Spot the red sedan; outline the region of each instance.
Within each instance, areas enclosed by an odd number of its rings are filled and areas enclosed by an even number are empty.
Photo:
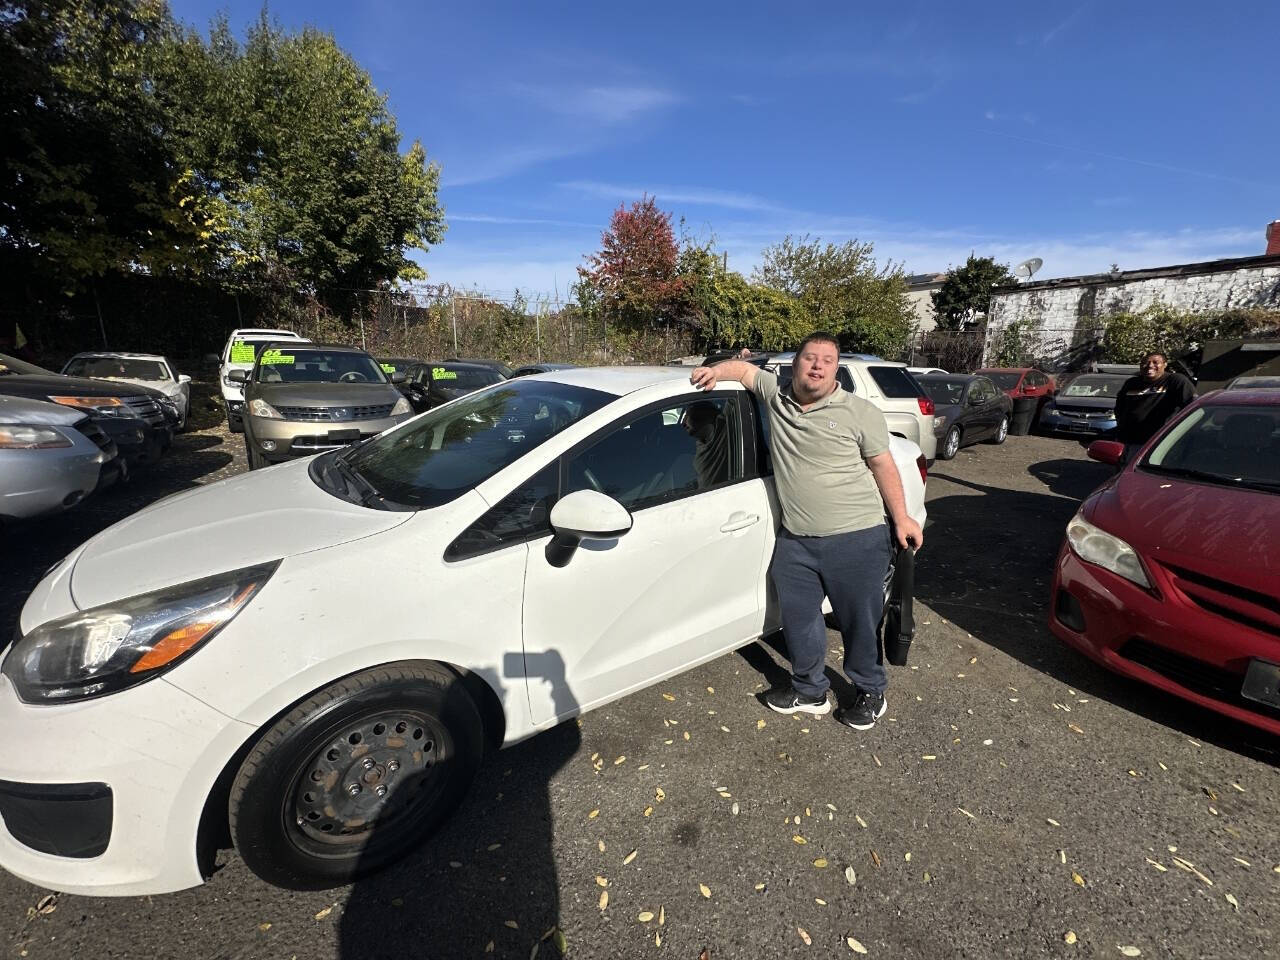
[[[1056,382],[1052,376],[1034,368],[1024,367],[1020,368],[987,368],[976,371],[975,375],[988,377],[1000,389],[1012,398],[1027,397],[1045,398],[1053,395],[1056,391]]]
[[[1156,436],[1118,474],[1087,498],[1069,525],[1057,560],[1049,624],[1056,636],[1108,668],[1274,734],[1280,734],[1280,390],[1219,391],[1200,398]],[[1105,463],[1119,463],[1124,449],[1121,444],[1095,440],[1088,455]]]

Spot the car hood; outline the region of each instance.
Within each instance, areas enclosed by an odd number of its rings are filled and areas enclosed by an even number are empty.
[[[0,423],[11,424],[39,424],[61,426],[71,426],[85,419],[86,415],[83,411],[60,404],[24,397],[0,396]]]
[[[169,380],[163,381],[152,381],[121,377],[117,378],[107,378],[89,378],[95,381],[110,384],[125,384],[150,389],[171,397],[176,396],[181,393],[181,386],[178,382]]]
[[[126,397],[137,396],[158,397],[158,391],[124,381],[112,381],[52,374],[47,376],[22,374],[0,375],[0,394],[42,399],[50,395],[104,397],[109,396]]]
[[[413,513],[379,511],[343,501],[325,492],[308,476],[309,461],[304,459],[246,474],[171,496],[121,521],[89,541],[75,562],[70,584],[75,603],[82,609],[223,572],[308,552],[377,534],[405,522]]]
[[[397,389],[389,384],[311,383],[259,383],[252,384],[250,392],[253,397],[262,399],[274,406],[366,406],[380,404],[394,404],[401,396]]]
[[[1280,494],[1219,486],[1130,469],[1095,494],[1086,512],[1086,519],[1130,543],[1144,557],[1182,566],[1271,594],[1280,571]]]
[[[1115,397],[1070,397],[1058,395],[1053,398],[1053,404],[1059,408],[1070,408],[1090,410],[1109,410],[1114,409],[1116,401]]]

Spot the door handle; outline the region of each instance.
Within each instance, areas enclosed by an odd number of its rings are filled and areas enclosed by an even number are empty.
[[[727,522],[720,527],[720,531],[724,533],[732,533],[746,528],[758,522],[760,517],[754,514],[749,515],[741,512],[736,512],[730,516]]]

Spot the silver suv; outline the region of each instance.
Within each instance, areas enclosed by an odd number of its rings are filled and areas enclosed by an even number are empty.
[[[917,444],[928,462],[932,463],[936,458],[935,405],[910,373],[905,363],[887,361],[870,354],[841,353],[837,381],[845,389],[869,401],[884,413],[889,431]],[[763,368],[779,377],[780,387],[790,383],[793,352],[772,355]]]

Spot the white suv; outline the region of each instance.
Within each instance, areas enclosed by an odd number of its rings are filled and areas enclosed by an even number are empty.
[[[884,413],[890,432],[916,443],[929,463],[935,461],[937,440],[934,430],[935,405],[910,373],[905,363],[887,361],[873,355],[842,353],[836,379],[843,388],[869,401]],[[779,377],[780,385],[784,387],[790,382],[793,351],[770,356],[764,368]]]
[[[293,331],[257,328],[234,329],[222,351],[219,381],[229,428],[232,433],[243,433],[242,409],[244,400],[243,384],[232,381],[229,377],[233,369],[251,370],[258,354],[264,344],[281,340],[311,342]]]

